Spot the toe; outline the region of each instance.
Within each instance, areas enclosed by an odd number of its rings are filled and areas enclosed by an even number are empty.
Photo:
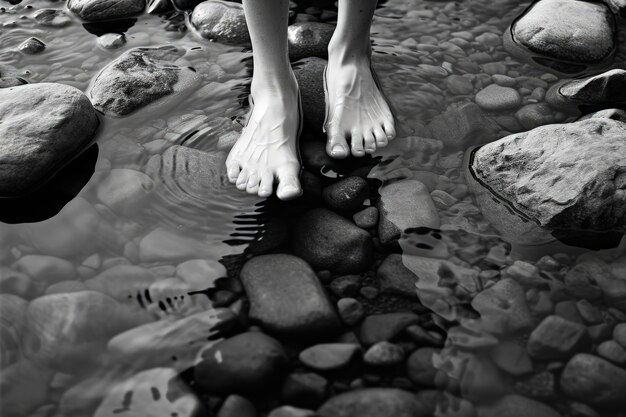
[[[277,174],[279,184],[277,190],[277,197],[282,200],[294,199],[302,194],[302,190],[298,176],[298,167],[294,164],[289,164],[278,169]]]
[[[377,146],[376,145],[376,140],[374,135],[372,131],[369,131],[364,134],[364,141],[365,151],[366,153],[370,154],[376,151]]]
[[[258,173],[255,171],[250,173],[249,177],[247,182],[246,191],[251,194],[257,194],[259,189],[259,181],[260,179]]]
[[[273,190],[274,178],[274,174],[268,171],[264,173],[261,177],[260,184],[258,192],[259,197],[266,198],[272,195]]]
[[[247,169],[244,168],[240,173],[236,181],[236,186],[239,190],[243,190],[242,191],[246,189],[249,176]]]
[[[346,140],[344,135],[335,132],[330,135],[328,140],[326,149],[329,156],[334,157],[332,158],[342,159],[347,157],[349,153],[349,148]]]
[[[232,183],[236,182],[239,176],[240,171],[240,167],[238,163],[235,161],[227,161],[226,163],[228,180]]]
[[[361,157],[365,155],[364,146],[364,140],[363,135],[360,131],[354,130],[351,135],[351,147],[352,155],[356,157]]]
[[[385,146],[387,144],[388,140],[387,135],[384,130],[382,126],[377,126],[373,131],[373,132],[377,145],[381,146]]]
[[[384,124],[384,129],[388,140],[393,140],[396,136],[396,132],[394,124],[393,118],[390,119],[385,121]]]

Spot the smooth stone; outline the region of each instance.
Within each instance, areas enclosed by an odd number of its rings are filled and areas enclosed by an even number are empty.
[[[538,54],[556,61],[569,63],[596,64],[606,60],[613,53],[615,46],[615,20],[607,7],[602,4],[583,1],[553,0],[542,0],[537,2],[518,19],[514,23],[511,30],[512,39],[520,46],[527,48],[530,53]]]
[[[281,390],[280,398],[284,403],[299,407],[312,408],[317,408],[327,398],[327,394],[329,383],[327,379],[315,373],[307,373],[297,372],[289,375],[285,380]]]
[[[626,1],[624,0],[603,0],[606,5],[610,8],[613,13],[623,18],[626,17]]]
[[[471,305],[480,315],[479,321],[481,330],[497,334],[513,334],[527,330],[533,326],[533,319],[527,303],[524,290],[517,282],[512,279],[502,279],[487,289],[481,292],[472,300]]]
[[[110,170],[108,175],[97,185],[96,194],[98,199],[116,213],[131,215],[141,212],[144,204],[149,196],[150,196],[154,186],[152,179],[144,173],[132,169],[118,168]]]
[[[357,300],[353,298],[340,298],[337,303],[337,307],[338,313],[343,323],[349,326],[352,326],[357,324],[363,319],[365,312],[362,304]]]
[[[157,367],[134,375],[124,381],[118,383],[113,386],[96,411],[93,417],[107,417],[125,412],[135,417],[149,417],[157,415],[162,415],[182,417],[190,417],[207,413],[201,401],[182,380],[175,369],[163,367]]]
[[[328,55],[328,45],[335,29],[335,25],[319,22],[299,22],[293,24],[288,27],[288,42],[290,59],[295,61],[304,58],[313,56],[326,59]]]
[[[622,366],[626,365],[626,349],[617,342],[613,340],[609,340],[601,343],[597,346],[597,354],[602,357],[618,365]]]
[[[68,280],[72,280],[77,274],[74,264],[64,259],[56,257],[44,255],[25,255],[12,266],[19,271],[29,275],[34,281],[44,283],[48,285],[62,281]]]
[[[132,113],[152,103],[160,101],[169,96],[175,96],[198,85],[200,79],[198,74],[186,66],[180,66],[175,63],[184,55],[184,51],[173,46],[137,48],[127,51],[110,64],[100,71],[92,81],[88,94],[92,101],[95,108],[107,115],[116,116],[124,116]]]
[[[623,347],[626,348],[626,323],[620,323],[615,326],[613,330],[613,339],[617,342]]]
[[[318,208],[309,211],[300,218],[292,232],[292,244],[294,253],[309,263],[314,269],[323,270],[330,270],[336,273],[350,273],[359,272],[367,268],[372,261],[373,244],[370,234],[355,225],[350,221],[326,209]]]
[[[400,312],[396,313],[391,313],[372,315],[366,317],[361,326],[359,338],[362,343],[366,346],[370,346],[381,341],[390,341],[412,324],[419,324],[419,317],[412,313],[405,313]]]
[[[547,361],[550,360],[561,360],[569,358],[574,354],[582,351],[590,346],[590,341],[586,329],[584,325],[567,320],[559,316],[552,315],[545,318],[533,331],[530,335],[528,340],[527,347],[528,352],[534,359]]]
[[[67,26],[73,21],[63,10],[53,9],[39,9],[33,16],[36,23],[42,26],[49,27],[54,27],[58,28]]]
[[[486,405],[481,405],[477,407],[477,417],[526,417],[530,416],[537,417],[561,417],[561,414],[543,403],[526,397],[515,394],[511,394],[503,397],[494,403]]]
[[[400,238],[402,233],[412,228],[425,227],[433,229],[439,229],[440,222],[437,210],[426,186],[421,182],[414,180],[403,180],[383,186],[379,191],[380,199],[378,204],[379,216],[378,234],[382,245],[394,245]]]
[[[242,6],[237,3],[214,0],[209,0],[201,3],[195,7],[191,16],[191,23],[193,26],[203,38],[228,44],[241,45],[249,45],[250,39]]]
[[[336,278],[332,280],[328,287],[333,294],[337,297],[356,296],[361,288],[363,279],[360,275],[344,275]]]
[[[6,294],[18,296],[24,298],[28,298],[35,289],[33,285],[33,280],[27,275],[9,268],[0,266],[0,294]]]
[[[250,301],[250,318],[260,323],[262,327],[270,332],[307,338],[324,338],[337,332],[340,326],[339,319],[320,282],[313,270],[305,261],[294,256],[285,254],[260,255],[247,262],[242,269],[240,276],[242,283]]]
[[[124,34],[112,33],[107,33],[98,37],[97,41],[100,46],[105,49],[118,49],[126,44],[126,38]]]
[[[365,200],[369,198],[369,187],[366,180],[360,177],[350,177],[340,180],[326,187],[322,191],[322,196],[323,200],[329,209],[339,213],[353,213],[362,208]]]
[[[590,354],[581,353],[576,355],[567,363],[560,376],[560,386],[564,393],[571,398],[590,404],[619,410],[623,410],[626,405],[626,398],[623,394],[626,390],[626,370],[622,369],[606,360]]]
[[[194,372],[194,379],[200,390],[210,393],[254,393],[271,389],[281,380],[287,365],[287,356],[281,344],[274,339],[260,332],[246,332],[217,343],[202,352],[202,361],[196,365]]]
[[[217,417],[257,417],[257,412],[255,407],[253,403],[248,400],[244,397],[234,394],[230,394],[226,399],[220,408],[219,412],[217,413]]]
[[[27,313],[27,329],[24,338],[24,353],[27,358],[60,371],[68,373],[83,372],[85,366],[92,366],[100,360],[108,340],[118,333],[145,323],[150,317],[126,308],[112,298],[94,291],[84,291],[75,293],[47,295],[33,300],[29,305]]]
[[[81,18],[88,21],[108,20],[121,18],[135,15],[144,11],[146,5],[145,0],[68,0],[67,4],[67,8]]]
[[[460,382],[460,392],[463,398],[478,404],[492,401],[504,395],[508,390],[507,382],[498,369],[488,357],[471,354],[466,360]],[[445,358],[447,354],[442,352],[441,356]]]
[[[315,132],[321,133],[325,118],[325,101],[323,75],[327,62],[325,59],[314,57],[307,57],[293,63],[294,73],[299,84],[305,126]]]
[[[417,292],[416,283],[419,277],[403,265],[402,259],[402,255],[396,254],[390,254],[382,262],[376,272],[377,277],[380,283],[382,292],[412,298],[417,298]]]
[[[372,366],[379,366],[384,367],[397,365],[403,362],[404,358],[404,349],[400,346],[386,341],[382,341],[373,345],[364,353],[363,360],[365,364]]]
[[[424,404],[420,402],[414,394],[400,389],[392,388],[369,388],[345,392],[331,398],[327,401],[319,408],[318,412],[321,417],[380,417],[384,416],[403,417],[425,417],[431,415]]]
[[[496,131],[496,125],[485,116],[479,107],[474,103],[466,103],[456,106],[451,106],[444,112],[434,117],[431,122],[427,125],[435,139],[440,140],[448,150],[462,150],[474,145],[490,141]]]
[[[491,351],[491,358],[497,367],[510,375],[518,376],[531,373],[533,369],[533,364],[531,359],[528,354],[527,350],[522,346],[516,343],[508,341],[500,341]]]
[[[208,341],[218,339],[224,332],[236,327],[237,317],[229,308],[209,310],[176,320],[162,320],[145,324],[118,334],[109,341],[108,350],[118,360],[126,363],[133,367],[144,368],[166,365],[176,370],[183,371],[194,365],[197,353],[206,346]]]
[[[51,285],[47,287],[45,293],[46,295],[53,294],[61,294],[66,293],[79,292],[89,290],[82,281],[74,280],[69,280],[67,281],[61,281]]]
[[[626,194],[621,192],[619,169],[623,162],[621,157],[626,151],[626,124],[609,119],[591,119],[573,123],[540,127],[531,131],[512,135],[483,146],[476,151],[470,168],[471,172],[497,196],[507,202],[529,219],[548,229],[624,230],[626,222]],[[483,207],[483,211],[493,211],[493,215],[507,217],[501,204],[493,204],[489,207]],[[470,182],[470,190],[480,189],[477,184]],[[564,154],[561,149],[571,149]]]
[[[370,229],[375,228],[378,223],[379,215],[378,209],[376,207],[370,206],[358,212],[353,215],[353,220],[356,225],[364,229]]]
[[[434,387],[436,376],[440,371],[435,366],[435,362],[441,350],[428,347],[423,347],[414,351],[407,360],[406,368],[407,376],[414,383],[426,387]]]
[[[43,184],[61,168],[90,145],[95,135],[99,123],[96,113],[89,100],[80,90],[67,85],[50,83],[38,83],[0,89],[0,147],[2,151],[0,158],[0,197],[14,197],[24,195]]]
[[[508,87],[502,87],[498,85],[492,84],[479,91],[476,95],[475,100],[479,107],[484,110],[496,112],[517,109],[522,104],[522,99],[519,93],[515,89]]]
[[[318,371],[332,371],[347,367],[355,358],[360,351],[359,345],[348,343],[332,343],[330,344],[320,344],[312,346],[300,352],[299,359],[305,366]]]
[[[42,41],[34,37],[31,37],[23,42],[18,46],[18,50],[23,53],[31,55],[40,53],[45,50],[46,46]]]

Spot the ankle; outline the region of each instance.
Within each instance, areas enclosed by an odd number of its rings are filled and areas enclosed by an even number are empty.
[[[250,91],[253,96],[262,95],[269,95],[286,98],[296,96],[298,91],[298,85],[293,73],[290,68],[288,71],[281,74],[274,72],[255,72],[251,84]]]
[[[371,52],[371,47],[369,37],[349,38],[345,38],[335,35],[329,43],[328,49],[329,61],[334,61],[339,63],[370,62]]]

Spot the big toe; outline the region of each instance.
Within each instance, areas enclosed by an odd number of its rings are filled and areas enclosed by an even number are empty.
[[[296,198],[302,194],[302,190],[300,182],[298,178],[298,168],[294,169],[293,167],[284,167],[278,170],[277,175],[279,184],[278,185],[276,194],[279,199],[284,200],[288,200]]]
[[[340,159],[346,158],[349,154],[349,149],[350,149],[344,136],[338,133],[330,134],[330,136],[327,143],[326,150],[329,156],[333,158]]]

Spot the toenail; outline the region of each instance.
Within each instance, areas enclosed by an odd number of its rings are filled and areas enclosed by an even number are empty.
[[[339,153],[343,153],[345,151],[343,146],[338,144],[333,146],[332,151],[333,154]]]

